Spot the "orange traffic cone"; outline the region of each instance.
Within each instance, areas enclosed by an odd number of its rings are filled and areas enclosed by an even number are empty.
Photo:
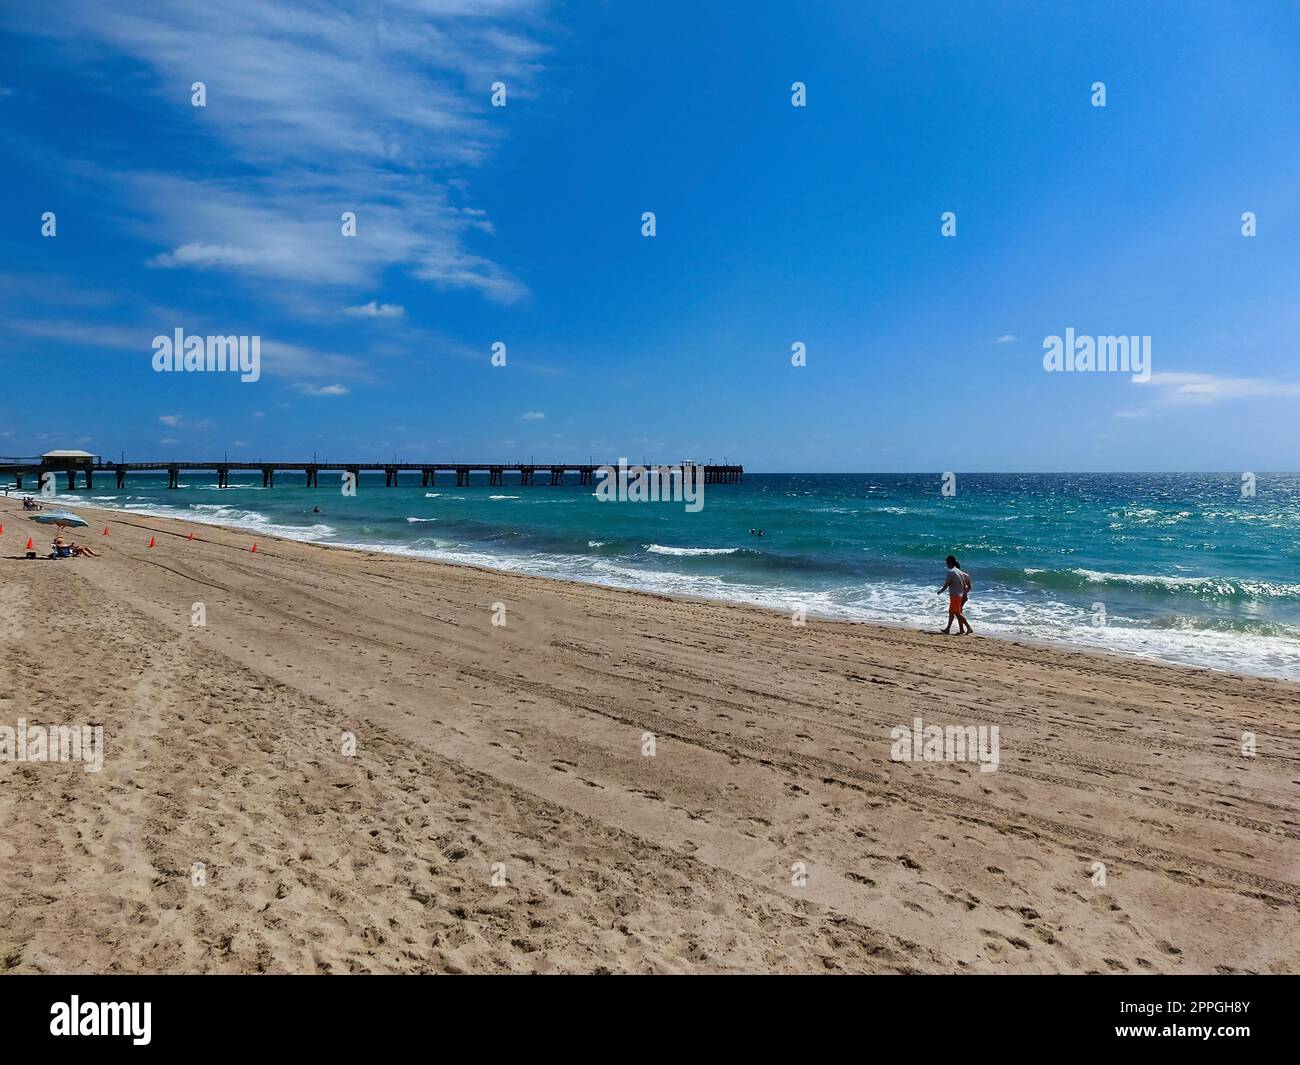
[[[25,550],[30,551],[34,550],[33,544],[33,540],[29,536],[26,546]]]
[[[194,538],[194,535],[192,531],[189,534],[188,538],[191,542]]]
[[[148,546],[150,548],[155,548],[155,537],[151,536]]]
[[[251,553],[256,553],[257,547],[256,543],[254,542],[251,548],[250,554]]]
[[[109,534],[109,528],[105,525],[102,535],[104,536],[108,536]]]

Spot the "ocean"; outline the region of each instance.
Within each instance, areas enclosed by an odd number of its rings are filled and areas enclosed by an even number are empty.
[[[1092,648],[1168,662],[1300,680],[1300,474],[1259,474],[1254,496],[1244,496],[1240,474],[958,474],[956,495],[944,497],[939,475],[829,474],[746,474],[742,485],[706,485],[703,509],[690,514],[681,502],[601,502],[587,486],[488,487],[485,476],[467,488],[411,484],[386,489],[381,474],[362,474],[355,497],[343,496],[337,474],[321,473],[320,488],[306,489],[303,474],[278,473],[275,488],[262,489],[260,473],[231,474],[231,487],[219,490],[211,473],[183,475],[181,488],[168,491],[165,476],[131,475],[122,491],[104,474],[92,491],[60,492],[57,500],[238,527],[265,534],[670,594],[729,600],[822,617],[936,629],[946,622],[946,598],[937,595],[947,554],[955,554],[974,581],[967,616],[980,634]]]

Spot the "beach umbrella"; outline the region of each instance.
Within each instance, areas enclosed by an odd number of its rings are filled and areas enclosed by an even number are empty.
[[[67,511],[48,511],[34,516],[32,520],[44,524],[60,527],[88,527],[88,522],[78,516]]]

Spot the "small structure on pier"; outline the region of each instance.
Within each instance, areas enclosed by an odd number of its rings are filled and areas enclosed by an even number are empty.
[[[86,488],[92,487],[92,473],[97,461],[94,455],[85,451],[84,450],[53,450],[43,453],[40,457],[40,474],[50,471],[66,473],[69,490],[75,490],[77,482],[77,471],[85,471]]]

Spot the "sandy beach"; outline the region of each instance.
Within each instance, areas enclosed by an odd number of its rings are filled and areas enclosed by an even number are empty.
[[[101,773],[73,764],[0,762],[0,970],[22,972],[862,972],[1275,973],[1300,971],[1300,685],[1056,649],[811,620],[801,628],[781,614],[262,538],[240,531],[78,507],[94,526],[75,537],[103,551],[101,559],[23,561],[27,536],[46,552],[50,537],[10,499],[0,500],[0,723],[103,724],[106,753]],[[1000,764],[891,761],[891,730],[915,721],[1000,728]],[[1255,735],[1255,756],[1242,755],[1244,733]]]

